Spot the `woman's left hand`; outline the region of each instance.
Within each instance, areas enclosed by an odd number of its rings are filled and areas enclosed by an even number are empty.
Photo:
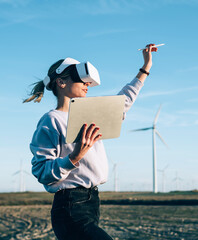
[[[88,127],[87,124],[84,124],[82,131],[82,133],[80,130],[81,136],[80,140],[76,143],[73,151],[70,155],[69,157],[73,164],[75,164],[79,162],[84,156],[87,152],[94,144],[97,141],[101,138],[102,134],[98,134],[99,129],[100,128],[93,123]]]

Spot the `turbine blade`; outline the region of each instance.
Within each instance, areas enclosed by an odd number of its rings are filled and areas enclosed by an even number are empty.
[[[169,164],[168,164],[162,169],[164,170],[168,168]]]
[[[147,127],[149,128],[144,128],[132,130],[129,131],[131,132],[140,131],[144,131],[149,130],[154,128],[152,127]]]
[[[162,104],[160,104],[160,106],[157,112],[154,120],[154,124],[156,124],[159,116],[160,110],[161,110]]]
[[[169,165],[168,163],[163,169],[158,169],[158,171],[163,172],[165,172],[165,169],[167,169]]]
[[[26,174],[31,176],[31,174],[24,170],[23,169],[24,174],[25,172]]]
[[[160,139],[167,147],[168,148],[169,148],[165,141],[164,140],[156,129],[155,130],[156,133]]]
[[[13,176],[17,174],[20,173],[20,170],[16,172],[11,175]]]
[[[115,162],[109,157],[108,156],[108,161],[109,159],[114,166]]]
[[[115,162],[113,165],[113,172],[115,170],[116,166]]]

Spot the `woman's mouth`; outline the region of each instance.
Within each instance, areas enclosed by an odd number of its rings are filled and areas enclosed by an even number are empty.
[[[83,89],[83,90],[86,94],[88,91],[88,89]]]

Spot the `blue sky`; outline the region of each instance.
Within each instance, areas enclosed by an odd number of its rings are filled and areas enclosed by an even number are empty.
[[[168,150],[157,138],[157,168],[162,169],[168,166],[165,172],[165,191],[198,189],[198,179],[197,175],[198,165],[198,87],[197,75],[198,71],[197,48],[198,33],[197,29],[198,19],[198,1],[194,0],[118,0],[86,0],[82,1],[78,0],[69,1],[35,0],[0,0],[0,50],[1,54],[0,61],[1,68],[0,75],[1,79],[0,98],[1,120],[1,138],[0,143],[1,160],[0,191],[14,191],[19,189],[19,175],[12,176],[20,167],[21,160],[25,171],[31,172],[31,160],[32,156],[29,150],[29,144],[37,123],[41,116],[46,112],[56,107],[56,98],[47,91],[41,103],[22,104],[22,100],[26,97],[31,83],[35,82],[37,78],[44,78],[50,65],[61,58],[72,57],[80,61],[88,60],[98,68],[102,82],[101,86],[89,89],[88,96],[114,95],[128,82],[134,78],[143,63],[142,53],[136,50],[143,47],[148,43],[165,43],[165,46],[159,48],[158,52],[153,54],[153,67],[137,100],[129,112],[123,124],[120,139],[104,140],[104,142],[109,160],[109,181],[99,188],[103,190],[113,190],[113,164],[117,163],[119,190],[152,190],[152,132],[143,132],[129,133],[131,129],[141,128],[151,126],[160,103],[162,106],[157,125],[158,130],[168,145]],[[25,175],[26,190],[42,191],[43,187],[30,175]],[[158,190],[162,191],[162,174],[158,170]]]

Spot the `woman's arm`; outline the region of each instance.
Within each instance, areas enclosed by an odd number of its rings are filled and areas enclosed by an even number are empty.
[[[123,120],[125,119],[126,113],[131,107],[132,105],[135,101],[140,91],[144,84],[144,82],[148,74],[147,74],[142,72],[147,71],[145,72],[149,73],[150,69],[152,65],[152,53],[150,52],[157,51],[157,48],[154,47],[154,44],[150,44],[145,47],[149,47],[147,49],[143,50],[144,63],[141,69],[141,71],[139,71],[137,75],[131,82],[124,86],[120,92],[119,91],[118,95],[124,95],[126,96],[125,105],[123,116]]]
[[[60,137],[56,132],[51,130],[47,126],[43,126],[36,129],[32,141],[30,145],[30,149],[34,156],[32,160],[32,174],[37,178],[39,182],[45,185],[49,185],[53,183],[66,178],[72,170],[76,168],[69,159],[68,155],[64,157],[59,157],[61,151],[59,139]]]
[[[80,160],[81,160],[88,150],[92,147],[94,143],[100,139],[101,135],[102,134],[98,134],[99,129],[100,128],[94,125],[96,124],[92,124],[88,127],[86,123],[83,127],[80,141],[76,143],[74,150],[69,156],[71,162],[75,165],[77,165]],[[134,101],[139,92],[139,91],[143,85],[143,83],[147,76],[147,74],[143,73],[140,71],[132,82],[124,87],[118,94],[120,95],[125,94],[126,96],[125,112],[128,110]],[[152,56],[151,52],[153,51],[157,51],[157,48],[154,47],[154,44],[150,44],[145,47],[149,47],[143,51],[144,60],[144,64],[142,68],[142,72],[143,71],[149,72],[152,65]]]
[[[144,64],[141,69],[146,72],[149,73],[152,66],[152,53],[150,53],[154,51],[157,52],[157,48],[153,46],[155,46],[155,44],[150,44],[146,46],[147,48],[143,50]],[[148,75],[149,74],[144,73],[141,71],[140,70],[136,77],[137,78],[138,78],[143,84],[145,80]]]
[[[37,178],[39,182],[45,185],[50,185],[58,181],[66,179],[72,170],[79,166],[79,162],[93,145],[97,141],[101,138],[101,134],[98,134],[99,128],[93,124],[88,127],[86,123],[82,129],[80,141],[75,144],[74,149],[71,153],[64,157],[60,157],[61,149],[60,137],[60,133],[56,129],[56,125],[54,120],[50,118],[47,118],[44,124],[38,127],[33,136],[30,148],[34,156],[32,160],[32,171],[33,175]]]

